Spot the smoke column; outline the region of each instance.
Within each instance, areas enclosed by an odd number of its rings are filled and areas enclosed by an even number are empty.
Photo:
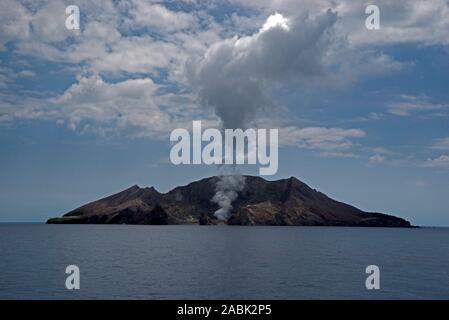
[[[220,175],[218,182],[216,184],[216,192],[213,198],[212,197],[212,202],[218,204],[219,208],[214,214],[219,220],[226,220],[229,218],[230,212],[232,209],[232,202],[238,198],[238,192],[242,191],[245,185],[245,177],[238,173],[234,166],[228,168],[233,171],[229,174]]]
[[[221,121],[224,129],[234,129],[239,128],[244,130],[254,124],[258,117],[265,116],[273,118],[276,113],[276,108],[268,93],[270,87],[283,83],[291,83],[292,78],[305,83],[316,81],[316,77],[322,75],[328,60],[333,28],[337,18],[337,14],[329,10],[315,17],[306,16],[287,18],[278,13],[272,14],[258,31],[251,35],[224,39],[210,46],[202,57],[198,59],[192,58],[186,65],[187,76],[197,92],[202,105],[212,108]],[[232,209],[232,202],[236,200],[239,192],[243,190],[245,183],[244,177],[236,171],[235,167],[231,167],[231,174],[221,175],[216,185],[216,192],[212,200],[220,207],[214,214],[218,219],[227,220]]]

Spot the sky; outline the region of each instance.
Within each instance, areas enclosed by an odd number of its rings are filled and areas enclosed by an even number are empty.
[[[85,203],[122,190],[133,185],[153,186],[161,192],[218,173],[216,166],[196,165],[174,165],[170,163],[170,132],[176,128],[191,128],[193,120],[202,120],[207,127],[228,128],[279,128],[279,171],[266,179],[272,180],[294,176],[331,197],[369,211],[383,212],[406,218],[416,225],[449,227],[449,5],[446,0],[410,1],[299,1],[295,0],[159,1],[125,0],[75,1],[23,1],[1,0],[0,9],[0,222],[44,221],[50,217],[60,215]],[[73,3],[80,8],[80,30],[67,30],[65,8]],[[366,29],[367,4],[376,4],[380,10],[380,30]],[[239,166],[240,173],[257,175],[258,166]]]

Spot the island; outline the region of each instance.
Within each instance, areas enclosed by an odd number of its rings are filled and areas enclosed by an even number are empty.
[[[224,221],[216,218],[214,214],[219,208],[217,204],[212,200],[216,192],[216,186],[220,176],[214,176],[177,187],[166,193],[159,192],[153,187],[142,188],[136,185],[118,193],[82,206],[59,217],[48,219],[47,224],[126,224],[149,225],[168,225],[189,224],[212,225],[218,224],[252,226],[347,226],[370,227],[412,227],[411,223],[402,218],[377,212],[365,212],[355,207],[332,199],[302,182],[294,177],[273,181],[269,181],[257,176],[244,176],[244,185],[233,202],[228,218]]]

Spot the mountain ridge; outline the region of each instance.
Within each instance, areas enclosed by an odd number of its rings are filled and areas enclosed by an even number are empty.
[[[48,219],[47,223],[52,224],[64,223],[87,224],[204,224],[254,225],[341,226],[402,227],[411,227],[410,222],[395,216],[374,212],[366,212],[348,204],[332,199],[323,193],[313,189],[295,177],[269,181],[257,176],[243,176],[245,180],[245,185],[233,203],[229,218],[225,221],[218,221],[213,214],[220,207],[212,201],[216,190],[216,184],[221,177],[211,176],[182,186],[178,186],[164,193],[159,192],[153,187],[146,187],[142,188],[136,185],[117,193],[89,203],[68,212],[61,217]]]

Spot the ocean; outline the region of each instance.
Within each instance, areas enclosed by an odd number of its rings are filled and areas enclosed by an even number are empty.
[[[7,224],[0,224],[0,299],[449,299],[449,228],[390,229],[386,228],[300,227],[178,226],[80,225]],[[65,285],[67,265],[77,265],[80,271],[80,290],[68,290]],[[365,281],[368,276],[365,272],[368,265],[377,265],[380,271],[380,290],[366,290]]]

